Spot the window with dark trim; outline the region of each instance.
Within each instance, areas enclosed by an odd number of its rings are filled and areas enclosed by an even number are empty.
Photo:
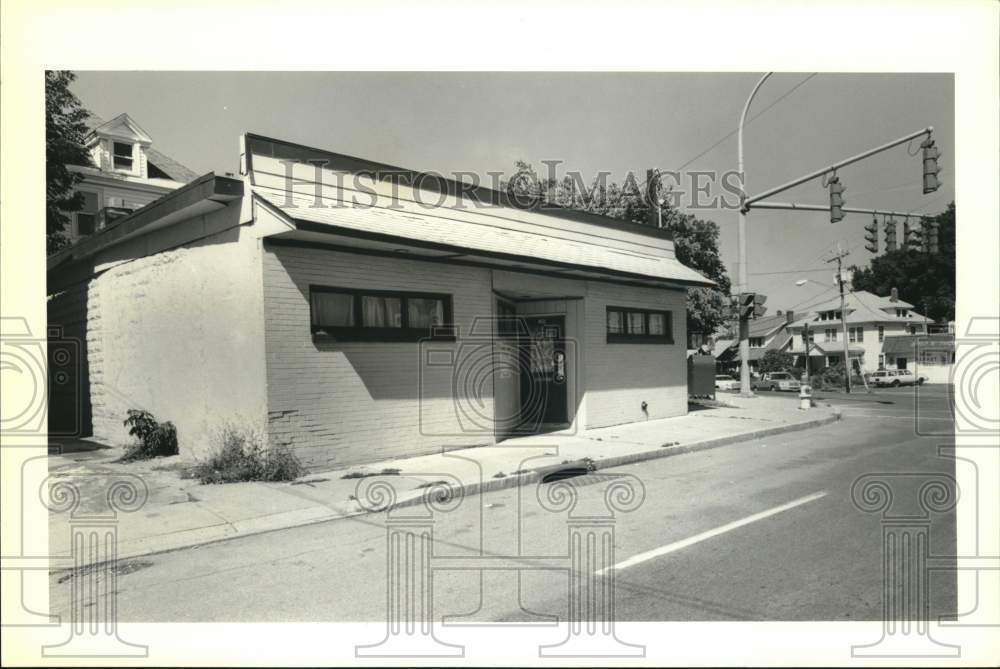
[[[607,343],[634,343],[673,344],[673,333],[672,312],[667,311],[608,306],[606,310],[606,323]]]
[[[128,143],[118,142],[113,142],[113,164],[115,169],[133,171],[133,145]]]
[[[99,198],[97,193],[85,191],[80,191],[83,197],[83,204],[80,211],[76,212],[77,234],[81,236],[93,234],[96,228],[97,219],[99,210],[98,202]]]
[[[429,338],[440,340],[453,341],[455,337],[452,321],[452,297],[447,294],[366,290],[310,285],[310,308],[311,330],[315,337],[328,337],[341,341],[362,341],[413,342]]]

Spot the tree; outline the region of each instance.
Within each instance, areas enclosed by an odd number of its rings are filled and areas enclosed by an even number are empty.
[[[714,288],[689,288],[687,294],[687,311],[688,331],[709,334],[726,323],[728,316],[728,295],[730,288],[730,281],[719,253],[719,228],[713,221],[700,219],[680,211],[669,201],[662,205],[663,226],[672,233],[677,259],[719,284]],[[518,160],[514,175],[506,185],[515,193],[526,197],[518,202],[535,201],[541,206],[548,205],[580,210],[629,221],[641,225],[648,225],[650,204],[646,195],[645,184],[639,185],[630,173],[622,185],[596,178],[587,192],[583,192],[569,175],[558,181],[550,178],[540,179],[531,164]]]
[[[765,373],[784,371],[791,369],[794,365],[794,358],[790,353],[776,350],[767,350],[758,362],[758,371]]]
[[[76,78],[74,73],[67,71],[45,71],[46,152],[46,223],[47,253],[51,254],[68,243],[66,227],[70,220],[67,212],[78,211],[83,205],[83,196],[74,190],[74,186],[84,178],[81,174],[68,169],[66,165],[93,166],[90,155],[84,146],[84,138],[88,131],[85,121],[90,114],[68,87]]]
[[[900,299],[913,304],[917,311],[937,321],[947,321],[955,319],[956,283],[955,268],[956,264],[955,247],[956,207],[952,201],[945,211],[930,219],[938,223],[939,254],[931,254],[911,249],[899,249],[874,258],[868,268],[852,267],[853,273],[852,285],[855,290],[865,290],[881,296],[889,295],[892,288],[897,288]]]

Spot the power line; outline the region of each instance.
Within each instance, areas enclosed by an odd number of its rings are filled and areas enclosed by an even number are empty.
[[[755,272],[748,273],[752,276],[772,275],[783,274],[806,273],[815,272],[828,271],[828,268],[814,268],[810,269],[791,270],[768,272]]]
[[[747,125],[752,122],[773,107],[793,93],[800,87],[819,73],[811,73],[810,75],[754,115],[747,121]],[[699,158],[703,156],[712,150],[737,133],[735,128],[706,149],[687,161],[675,170],[678,172]]]
[[[747,121],[746,125],[748,125],[790,95],[796,90],[818,74],[819,73],[811,73],[807,77],[754,115]],[[674,170],[675,172],[679,172],[686,167],[699,158],[705,155],[717,147],[738,132],[734,129],[707,148]],[[640,189],[648,183],[647,179],[637,186]]]

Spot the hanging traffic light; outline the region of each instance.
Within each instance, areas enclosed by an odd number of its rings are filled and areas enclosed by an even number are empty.
[[[938,221],[928,221],[927,230],[927,252],[936,254],[939,252],[940,248],[938,244]]]
[[[907,218],[905,219],[903,225],[903,235],[902,248],[905,250],[919,250],[921,243],[920,234],[918,230],[911,228]]]
[[[767,296],[759,293],[754,293],[754,299],[753,318],[762,318],[766,312],[766,307],[763,306],[767,300]]]
[[[828,181],[830,204],[830,217],[831,223],[836,223],[843,219],[844,215],[842,209],[844,204],[843,193],[847,190],[840,182],[839,177],[834,174]]]
[[[885,230],[885,242],[886,252],[894,252],[897,248],[897,228],[895,220],[884,220]]]
[[[923,151],[923,193],[926,194],[937,191],[941,184],[937,176],[941,169],[938,164],[938,160],[940,153],[936,147],[933,138],[929,137],[920,145]]]
[[[866,236],[865,234],[866,248],[871,254],[878,254],[878,222],[876,218],[873,218],[872,224],[865,226]]]

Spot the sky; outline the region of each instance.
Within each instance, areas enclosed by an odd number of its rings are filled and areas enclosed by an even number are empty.
[[[727,172],[737,167],[736,126],[746,98],[762,73],[464,72],[133,72],[80,72],[72,88],[86,108],[107,120],[125,111],[153,137],[154,147],[197,172],[238,172],[238,136],[248,131],[416,170],[448,174],[456,171],[509,173],[519,158],[543,170],[542,160],[561,160],[559,170],[577,170],[588,184],[601,170],[620,183],[631,170],[642,182],[647,169]],[[763,85],[751,105],[744,143],[746,190],[751,195],[931,125],[941,158],[943,186],[935,193],[922,195],[919,140],[839,170],[847,206],[934,214],[953,201],[954,77],[944,74],[860,74],[775,72]],[[752,210],[748,216],[749,289],[768,295],[768,310],[801,310],[835,295],[832,266],[822,261],[838,244],[851,252],[844,262],[866,267],[873,256],[864,249],[863,228],[872,217],[855,213],[832,225],[827,213]],[[737,267],[737,211],[720,207],[691,209],[688,196],[680,208],[719,225],[721,255],[735,284]],[[778,201],[828,205],[828,194],[817,179],[769,199]],[[681,187],[690,192],[689,175]]]

